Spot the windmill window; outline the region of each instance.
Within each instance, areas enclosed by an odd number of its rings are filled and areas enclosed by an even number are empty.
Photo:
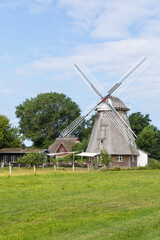
[[[126,113],[123,113],[123,116],[125,120],[127,120],[127,116]]]
[[[100,143],[103,144],[103,139],[102,140],[101,138]]]
[[[133,140],[130,141],[132,147],[133,145],[134,147],[134,143]]]
[[[118,155],[117,158],[117,162],[122,162],[122,155]]]
[[[106,130],[105,129],[105,125],[102,125],[101,128],[102,131]]]

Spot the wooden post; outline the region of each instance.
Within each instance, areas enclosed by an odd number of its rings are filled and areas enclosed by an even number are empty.
[[[58,167],[58,158],[56,154],[56,159],[57,169]]]
[[[96,167],[98,168],[98,165],[99,159],[97,154],[96,159],[96,164],[97,166]]]
[[[73,154],[73,173],[75,170],[74,162],[75,158],[75,154]]]
[[[91,165],[87,164],[88,171],[90,171],[90,166]]]
[[[82,157],[81,155],[81,165],[82,163],[83,155]],[[83,154],[83,149],[82,152]]]
[[[42,169],[44,170],[44,162],[42,165]]]
[[[11,164],[9,167],[9,173],[11,176]]]
[[[56,171],[56,165],[54,165],[54,171]]]
[[[35,173],[36,172],[35,165],[33,166],[34,172]]]

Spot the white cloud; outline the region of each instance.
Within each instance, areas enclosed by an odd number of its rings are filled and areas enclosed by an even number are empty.
[[[33,61],[24,66],[24,68],[29,70],[36,71],[62,71],[66,70],[76,62],[80,60],[84,61],[88,66],[94,67],[95,70],[100,68],[102,72],[103,71],[108,71],[111,75],[116,73],[114,71],[124,71],[126,67],[128,67],[141,57],[144,56],[148,56],[154,64],[153,68],[157,68],[158,61],[159,57],[160,47],[160,38],[156,38],[144,39],[145,38],[137,39],[130,39],[123,40],[119,41],[109,41],[102,43],[88,44],[80,45],[72,49],[72,55],[58,57],[54,57],[50,56]],[[18,68],[23,70],[23,66]]]
[[[32,13],[40,13],[45,11],[53,4],[54,0],[2,0],[2,2],[0,4],[0,8],[6,8],[13,9],[26,8]]]
[[[61,7],[66,9],[66,13],[74,22],[74,28],[78,29],[82,28],[88,31],[91,37],[95,39],[103,39],[107,40],[120,39],[125,39],[125,38],[137,35],[138,36],[149,35],[155,36],[155,34],[159,33],[158,22],[159,24],[159,16],[160,2],[157,0],[136,0],[132,1],[124,0],[114,0],[110,1],[98,0],[100,1],[93,0],[87,1],[83,0],[79,1],[65,0],[58,0]],[[154,31],[150,31],[153,23]]]
[[[7,54],[2,54],[4,55],[0,55],[0,62],[10,62],[15,60],[15,57],[12,56]]]
[[[0,89],[0,95],[5,95],[12,94],[14,92],[10,89]]]
[[[31,13],[40,13],[46,11],[48,8],[53,2],[52,0],[45,0],[47,1],[41,0],[31,0],[26,2]]]

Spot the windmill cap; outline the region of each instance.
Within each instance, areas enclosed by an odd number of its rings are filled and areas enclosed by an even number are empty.
[[[123,103],[119,98],[113,96],[109,96],[106,101],[112,105],[116,110],[128,111],[131,109]],[[97,108],[96,110],[99,111],[103,111],[110,110],[110,108],[104,103],[106,102],[102,102]]]

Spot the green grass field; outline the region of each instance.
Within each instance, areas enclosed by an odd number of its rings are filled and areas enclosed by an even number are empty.
[[[46,170],[41,174],[34,175],[31,170],[14,170],[13,175],[9,176],[7,170],[0,169],[0,239],[13,240],[67,240],[79,240],[132,239],[160,239],[160,170],[137,170],[110,172],[112,171],[102,172],[55,172],[50,170]]]

